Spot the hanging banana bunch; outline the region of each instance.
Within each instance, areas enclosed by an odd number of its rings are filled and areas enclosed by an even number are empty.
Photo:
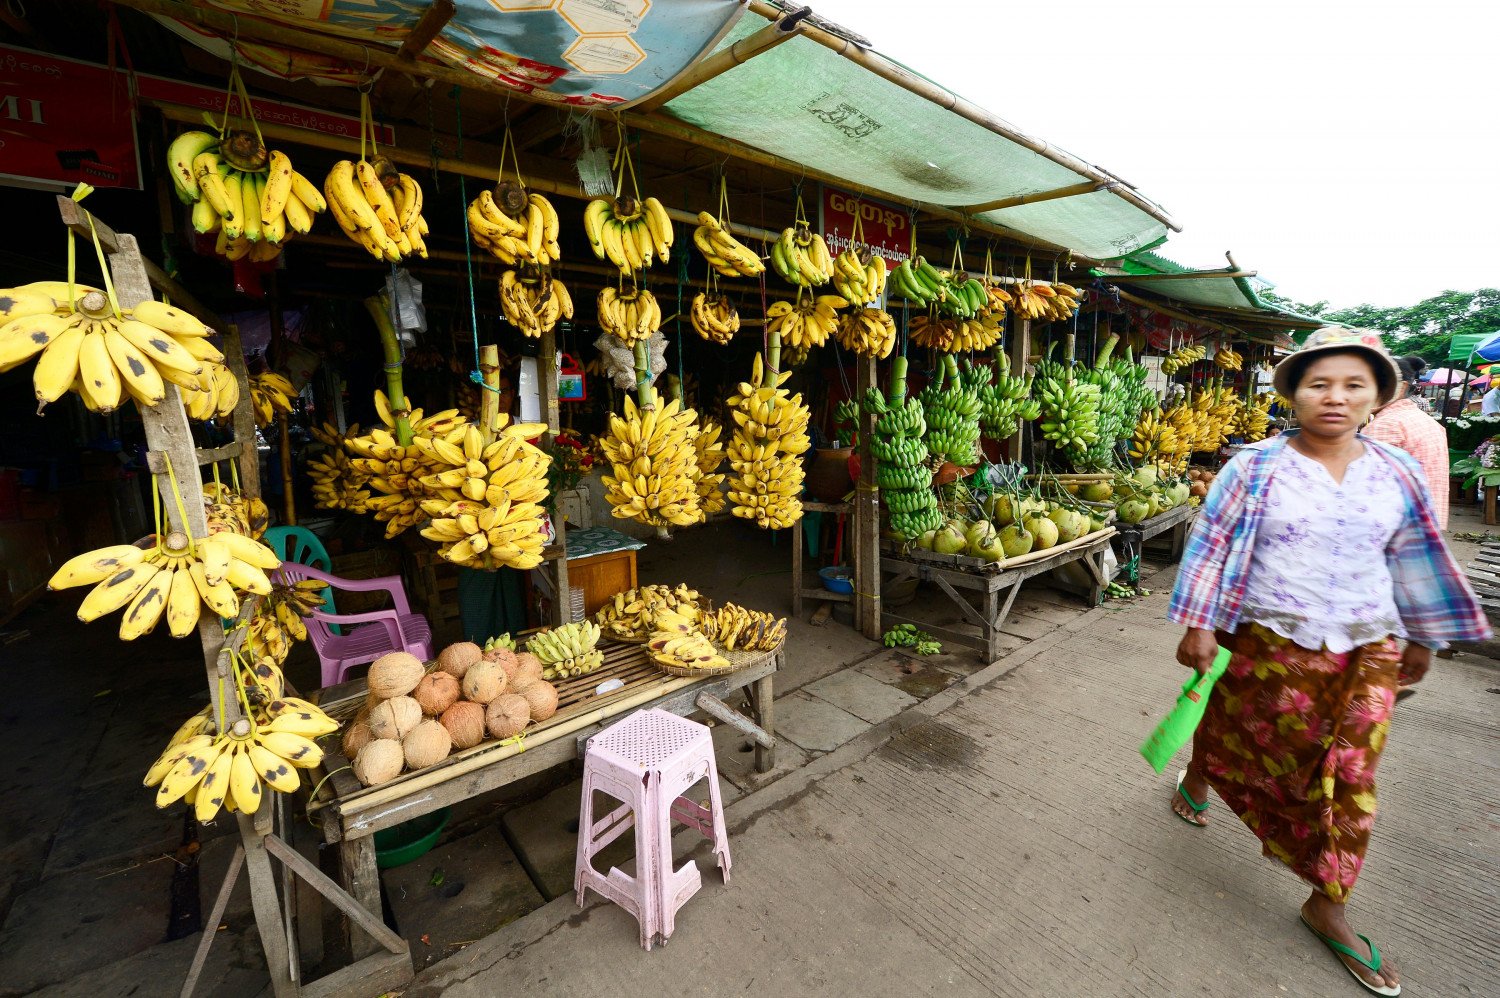
[[[293,401],[298,395],[288,378],[278,373],[266,371],[250,377],[251,398],[257,427],[264,429],[275,422],[277,413],[292,413]]]
[[[261,601],[249,622],[243,649],[245,653],[256,666],[258,684],[267,689],[273,699],[280,696],[278,688],[284,684],[277,669],[259,667],[259,661],[269,659],[271,667],[278,667],[284,661],[293,643],[307,640],[308,634],[304,618],[324,605],[323,591],[327,585],[318,579],[306,579],[291,583],[280,582],[273,578],[271,590]]]
[[[754,277],[764,272],[765,264],[755,252],[738,241],[731,233],[727,217],[717,218],[706,211],[701,211],[698,216],[699,224],[694,231],[694,243],[712,268],[719,274],[726,277],[742,276]]]
[[[850,302],[838,295],[809,295],[798,297],[795,303],[782,300],[771,303],[767,310],[766,332],[780,337],[783,348],[799,349],[819,347],[835,334],[839,326],[838,309],[847,307]]]
[[[348,237],[377,259],[395,263],[414,255],[426,259],[429,255],[423,239],[429,228],[422,215],[423,197],[420,185],[409,175],[401,173],[389,159],[375,151],[375,132],[368,95],[361,93],[361,148],[359,161],[341,160],[335,163],[325,180],[324,191],[331,213]],[[370,157],[365,156],[368,137]]]
[[[674,399],[658,407],[654,389],[642,388],[643,402],[639,407],[631,396],[626,397],[624,418],[611,413],[608,431],[599,438],[600,449],[611,465],[611,472],[603,478],[613,517],[633,520],[662,529],[672,526],[690,526],[704,520],[698,489],[701,474],[698,462],[697,439],[699,432],[696,412]]]
[[[981,352],[992,348],[1003,336],[1003,315],[997,316],[990,311],[972,318],[960,319],[913,316],[908,327],[912,342],[944,353]]]
[[[597,301],[599,325],[603,330],[631,347],[650,338],[660,329],[662,314],[654,295],[648,290],[627,284],[623,290],[607,287],[600,291]]]
[[[553,330],[560,319],[573,319],[574,311],[571,295],[562,281],[552,277],[549,270],[527,267],[519,271],[507,270],[502,273],[499,284],[501,309],[506,318],[527,337],[536,338]]]
[[[1002,350],[996,350],[998,375],[978,389],[981,405],[980,424],[985,437],[998,440],[1006,439],[1019,431],[1021,422],[1030,422],[1039,418],[1041,413],[1040,401],[1032,398],[1032,379],[1027,376],[1015,376],[1011,374],[1010,357]]]
[[[704,518],[723,510],[727,502],[721,488],[726,476],[719,472],[726,455],[725,445],[721,440],[722,426],[715,421],[705,420],[699,430],[694,442],[696,451],[699,475],[697,486],[700,508]]]
[[[766,529],[781,529],[799,522],[803,511],[800,499],[804,477],[801,455],[811,446],[806,430],[810,414],[800,394],[793,396],[780,386],[790,377],[790,371],[767,373],[761,354],[756,355],[751,382],[739,384],[738,393],[728,400],[736,426],[728,451],[732,473],[727,487],[733,514]],[[773,361],[778,347],[774,336],[772,341]]]
[[[383,425],[358,436],[346,437],[345,445],[351,455],[350,464],[353,469],[369,477],[366,484],[376,494],[365,500],[365,508],[386,524],[386,538],[391,538],[427,518],[420,504],[431,495],[421,480],[422,476],[447,467],[434,467],[430,457],[414,443],[416,438],[444,436],[465,425],[457,410],[452,408],[426,417],[420,408],[403,417],[410,428],[413,442],[404,446],[397,440],[402,432],[401,415],[392,410],[389,399],[383,391],[377,390],[374,397],[377,414]]]
[[[206,519],[210,534],[228,530],[259,540],[270,525],[270,512],[264,501],[258,497],[247,497],[236,487],[227,486],[216,480],[202,485]],[[231,462],[231,468],[235,470],[235,479],[237,483],[237,462]]]
[[[711,300],[706,292],[698,292],[691,301],[689,317],[694,328],[703,339],[723,345],[730,343],[740,327],[740,317],[737,309],[727,295],[717,293]]]
[[[812,231],[804,215],[799,195],[797,206],[797,216],[795,224],[783,230],[769,252],[772,266],[783,279],[800,288],[813,288],[826,284],[833,279],[835,266],[822,235]]]
[[[450,562],[478,569],[514,568],[525,571],[542,563],[546,541],[545,503],[548,495],[547,478],[551,457],[528,441],[546,431],[546,423],[511,423],[502,413],[496,424],[497,437],[488,443],[477,424],[460,424],[443,435],[415,437],[417,447],[437,470],[423,477],[421,483],[432,495],[421,503],[421,510],[433,518],[421,535],[440,543],[439,554]]]
[[[1160,366],[1163,373],[1170,376],[1183,369],[1207,358],[1208,354],[1206,348],[1200,345],[1189,345],[1174,350],[1162,361]]]
[[[547,268],[560,259],[560,222],[555,208],[546,197],[536,191],[528,192],[521,181],[517,163],[517,182],[501,178],[493,190],[485,190],[469,205],[467,216],[470,233],[475,242],[504,264],[513,267],[524,264]],[[510,142],[510,132],[506,131],[506,143]]]
[[[847,245],[834,259],[833,283],[838,294],[855,305],[874,305],[884,293],[887,277],[887,269],[885,259],[867,245],[862,254],[857,248],[863,241],[863,225],[862,216],[856,206],[854,226]]]
[[[658,260],[664,264],[668,262],[675,236],[672,222],[661,202],[654,197],[642,198],[638,189],[632,158],[623,137],[616,149],[614,168],[617,176],[614,199],[594,199],[586,205],[583,216],[585,232],[591,248],[598,259],[607,260],[625,277],[634,278]],[[630,181],[630,194],[624,194],[627,170]]]
[[[861,356],[883,359],[889,356],[894,346],[897,332],[894,320],[887,312],[877,308],[864,308],[844,314],[834,332],[835,339],[841,346]]]
[[[1244,360],[1243,355],[1227,345],[1216,351],[1213,359],[1214,365],[1221,370],[1235,372],[1242,370]]]

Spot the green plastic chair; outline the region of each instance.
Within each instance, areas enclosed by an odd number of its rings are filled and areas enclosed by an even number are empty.
[[[310,529],[299,526],[276,526],[268,529],[263,536],[264,541],[282,561],[289,561],[319,569],[331,573],[331,559],[320,539]],[[337,612],[332,587],[325,586],[320,594],[324,600],[323,612],[332,614]],[[330,625],[330,630],[336,634],[343,634],[339,625]]]

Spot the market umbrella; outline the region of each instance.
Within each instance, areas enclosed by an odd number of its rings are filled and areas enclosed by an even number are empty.
[[[1437,368],[1424,373],[1421,380],[1425,383],[1439,385],[1458,385],[1464,383],[1468,376],[1464,371],[1448,368]]]
[[[1469,387],[1486,388],[1491,384],[1491,377],[1488,373],[1469,381]]]
[[[1493,362],[1500,362],[1500,332],[1496,332],[1478,342],[1472,350],[1471,361],[1475,359]]]

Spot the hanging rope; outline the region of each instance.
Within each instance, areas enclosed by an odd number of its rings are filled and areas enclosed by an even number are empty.
[[[488,384],[481,368],[477,316],[477,297],[475,287],[472,241],[467,218],[467,207],[470,201],[467,197],[465,176],[460,172],[460,210],[463,217],[461,227],[464,234],[465,261],[470,311],[474,367],[469,374],[470,381],[484,389],[499,393],[499,388]],[[451,92],[454,99],[458,133],[456,155],[458,160],[463,161],[464,149],[461,98],[461,87],[455,86]]]

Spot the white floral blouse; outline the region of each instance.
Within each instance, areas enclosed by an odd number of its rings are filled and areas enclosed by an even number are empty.
[[[1279,457],[1266,499],[1263,521],[1256,536],[1242,618],[1262,625],[1308,649],[1339,653],[1393,635],[1405,638],[1387,562],[1387,547],[1405,515],[1405,498],[1391,466],[1369,451],[1349,464],[1342,483],[1336,483],[1324,465],[1288,446]]]

